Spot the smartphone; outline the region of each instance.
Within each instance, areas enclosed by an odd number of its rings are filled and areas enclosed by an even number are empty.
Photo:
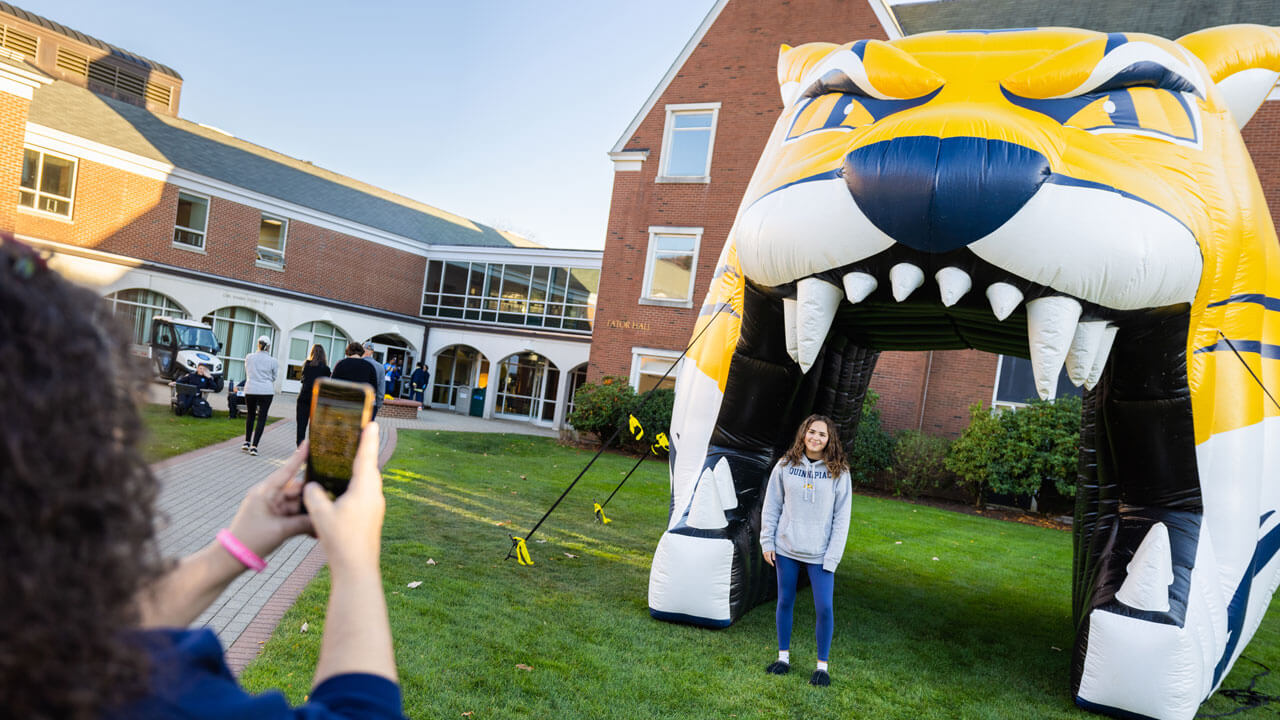
[[[352,476],[352,467],[363,428],[371,419],[374,398],[373,389],[367,384],[320,377],[314,384],[311,404],[310,443],[306,471],[306,481],[316,481],[335,498],[345,492]]]

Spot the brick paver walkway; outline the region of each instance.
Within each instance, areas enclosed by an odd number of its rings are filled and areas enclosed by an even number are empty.
[[[158,536],[162,553],[168,557],[182,557],[208,545],[218,530],[228,525],[248,489],[281,466],[295,447],[295,422],[286,419],[267,427],[259,446],[260,456],[254,457],[240,451],[241,437],[157,463],[153,468],[162,486],[158,506],[162,518]],[[212,628],[227,650],[228,663],[237,674],[253,660],[284,614],[324,562],[324,554],[314,539],[300,536],[285,543],[266,559],[268,568],[261,573],[242,573],[193,624]],[[423,411],[417,420],[382,420],[380,464],[384,464],[394,449],[397,429],[427,429],[517,433],[553,436],[553,431],[521,423],[479,420],[437,411]]]

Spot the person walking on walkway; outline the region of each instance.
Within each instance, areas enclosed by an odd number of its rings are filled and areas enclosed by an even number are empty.
[[[266,424],[268,410],[273,400],[279,362],[269,354],[270,338],[264,335],[257,339],[258,350],[245,357],[246,380],[245,385],[246,419],[245,441],[241,449],[254,456],[258,455],[258,446]]]
[[[315,482],[303,487],[298,474],[306,456],[306,445],[246,496],[230,524],[197,553],[174,564],[162,557],[157,540],[156,500],[160,488],[139,447],[145,432],[135,403],[148,382],[146,371],[130,354],[130,334],[94,292],[74,285],[54,273],[35,252],[9,237],[0,236],[0,358],[48,358],[44,363],[10,363],[0,375],[0,417],[24,419],[0,424],[0,484],[6,495],[0,506],[0,544],[7,550],[0,568],[5,610],[0,615],[0,706],[3,717],[79,720],[285,718],[396,720],[404,716],[378,559],[385,504],[377,464],[378,428],[369,423],[361,438],[348,491],[333,501]],[[314,532],[325,551],[333,580],[313,683],[304,705],[292,709],[279,690],[251,696],[234,679],[216,634],[189,626],[245,568],[262,569],[265,557],[291,536]]]
[[[296,413],[297,432],[296,437],[297,445],[301,445],[305,438],[310,417],[314,382],[319,378],[331,376],[331,371],[326,362],[326,357],[324,349],[320,344],[314,344],[304,366],[301,379],[302,385],[297,402]]]
[[[424,391],[430,374],[426,371],[424,362],[418,362],[411,375],[410,380],[412,391],[412,399],[419,403],[420,409],[425,409],[424,398]]]
[[[371,342],[366,341],[363,345],[363,355],[364,359],[374,370],[376,381],[374,389],[375,393],[375,402],[372,414],[372,418],[376,418],[384,403],[384,397],[386,390],[386,378],[383,367],[373,356],[374,349]]]
[[[844,449],[838,437],[834,423],[827,416],[811,415],[800,426],[792,446],[775,466],[768,481],[761,519],[761,544],[764,560],[776,568],[778,593],[776,616],[778,658],[765,669],[768,673],[781,675],[790,671],[790,645],[795,597],[800,571],[806,572],[811,584],[816,617],[817,665],[809,683],[816,686],[829,686],[828,660],[834,629],[834,572],[844,553],[851,516],[851,481]]]

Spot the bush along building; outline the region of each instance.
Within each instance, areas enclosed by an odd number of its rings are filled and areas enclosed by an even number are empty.
[[[626,376],[639,391],[654,386],[689,343],[699,309],[754,167],[782,106],[777,85],[778,47],[818,41],[844,43],[862,39],[895,39],[908,34],[952,29],[1069,26],[1108,32],[1148,32],[1172,39],[1206,27],[1246,22],[1280,26],[1280,4],[1261,0],[1206,5],[1195,0],[1121,3],[1091,0],[1077,2],[956,0],[895,4],[886,0],[721,0],[715,4],[610,152],[615,172],[602,269],[607,282],[601,290],[587,378],[593,382],[610,375]],[[883,352],[871,383],[885,429],[954,437],[969,423],[969,405],[1018,407],[1037,394],[1028,360],[960,348],[919,352]],[[1280,151],[1275,140],[1280,122],[1280,103],[1266,102],[1243,131],[1274,216],[1280,208]],[[1080,394],[1063,374],[1053,396]]]
[[[547,249],[514,235],[327,170],[178,117],[183,78],[171,68],[10,5],[0,2],[0,181],[13,189],[0,195],[0,227],[47,254],[56,270],[99,291],[134,332],[134,344],[145,355],[156,315],[201,320],[213,327],[228,379],[243,378],[242,362],[258,336],[267,335],[283,371],[277,390],[297,392],[302,364],[313,344],[323,345],[333,365],[349,341],[372,341],[378,359],[402,365],[406,379],[415,363],[423,360],[431,372],[428,405],[559,427],[586,372],[600,273],[600,252]]]

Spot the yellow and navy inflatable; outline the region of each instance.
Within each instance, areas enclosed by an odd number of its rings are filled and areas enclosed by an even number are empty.
[[[1244,25],[1208,29],[1179,39],[1058,28],[930,33],[889,42],[817,43],[781,48],[777,72],[785,105],[746,192],[694,335],[707,327],[680,372],[671,437],[671,516],[652,565],[648,603],[655,618],[724,627],[770,596],[773,580],[757,546],[761,497],[768,470],[801,419],[814,411],[832,416],[849,439],[879,351],[973,348],[1030,358],[1042,396],[1063,369],[1085,392],[1072,591],[1077,632],[1071,682],[1078,705],[1126,717],[1189,718],[1218,685],[1254,633],[1280,578],[1280,245],[1240,132],[1280,75],[1280,31]]]

